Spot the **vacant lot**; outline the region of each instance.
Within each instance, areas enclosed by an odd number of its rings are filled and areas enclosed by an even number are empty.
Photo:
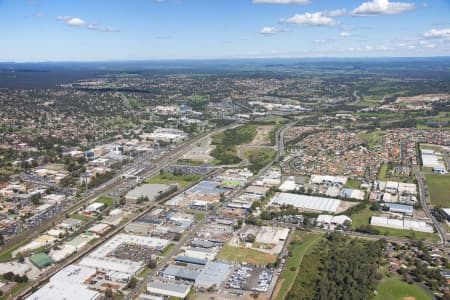
[[[256,174],[273,160],[276,154],[274,150],[269,148],[248,148],[244,150],[244,155],[248,160],[251,164],[250,168],[249,168],[252,172]]]
[[[425,177],[432,205],[436,206],[440,206],[445,208],[450,207],[450,195],[449,191],[450,181],[450,176],[446,175],[432,174],[426,174]]]
[[[97,202],[102,203],[106,205],[108,207],[112,207],[113,203],[113,199],[109,197],[105,197],[103,196],[98,198],[94,201]]]
[[[241,248],[225,245],[219,253],[217,257],[219,260],[223,260],[231,262],[246,262],[250,264],[259,265],[265,265],[276,262],[277,256],[266,253],[252,249],[240,247]]]
[[[404,300],[402,299],[427,300],[432,299],[422,288],[417,285],[413,284],[409,284],[402,281],[397,277],[384,279],[378,286],[378,294],[375,298],[375,300]]]
[[[201,179],[203,177],[200,175],[191,174],[183,175],[176,175],[171,173],[165,172],[163,173],[158,175],[154,177],[147,180],[146,182],[150,184],[171,184],[178,183],[181,189],[184,189],[190,185]]]
[[[284,299],[287,293],[291,287],[296,277],[303,258],[305,254],[312,250],[321,238],[321,234],[298,232],[296,232],[294,237],[289,247],[290,254],[292,255],[287,258],[285,266],[279,278],[276,288],[274,292],[273,299],[280,300]]]

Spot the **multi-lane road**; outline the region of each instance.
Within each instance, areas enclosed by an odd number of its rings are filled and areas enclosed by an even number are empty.
[[[447,235],[446,230],[442,227],[441,223],[437,221],[437,220],[431,212],[430,209],[427,199],[427,193],[425,181],[420,170],[418,166],[413,166],[413,170],[419,187],[419,197],[424,211],[427,216],[433,223],[440,237],[441,243],[442,244],[447,244]]]

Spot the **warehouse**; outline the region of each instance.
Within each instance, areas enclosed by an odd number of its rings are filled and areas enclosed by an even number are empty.
[[[197,277],[199,276],[203,268],[203,266],[198,266],[198,268],[194,269],[190,263],[189,267],[187,266],[170,265],[168,266],[160,272],[161,275],[166,278],[176,280],[182,280],[195,282]]]
[[[306,210],[323,211],[336,212],[341,203],[341,201],[337,199],[329,198],[318,197],[314,196],[293,194],[287,193],[280,193],[274,196],[270,202],[271,205],[292,205],[297,208],[305,209]]]
[[[97,202],[95,202],[86,207],[85,212],[86,213],[88,214],[97,213],[99,212],[107,206],[103,203]]]
[[[88,287],[82,284],[86,279],[96,273],[95,269],[88,268],[75,265],[69,265],[50,278],[49,282],[42,287],[26,299],[29,300],[52,300],[56,299],[75,300],[95,300],[103,298],[100,293],[95,291],[89,290]]]
[[[388,207],[390,212],[399,213],[406,214],[404,215],[412,216],[413,214],[413,206],[409,205],[400,204],[392,203],[386,203],[385,206]]]
[[[39,253],[30,257],[29,259],[34,265],[40,269],[44,268],[53,264],[53,261],[47,254],[43,253]]]
[[[432,233],[434,231],[432,226],[431,226],[426,222],[421,220],[407,219],[396,219],[384,217],[371,216],[370,225],[383,227],[394,228],[404,230],[410,230],[424,232]]]
[[[155,295],[159,295],[169,297],[174,297],[178,298],[183,299],[187,296],[190,290],[190,286],[177,283],[159,282],[152,282],[147,285],[147,291],[151,294]]]
[[[154,184],[143,184],[128,192],[125,197],[128,203],[135,203],[141,198],[146,198],[150,201],[156,201],[176,191],[177,188],[176,185]]]
[[[209,288],[213,286],[219,287],[226,279],[231,271],[231,267],[229,264],[216,262],[208,262],[205,267],[202,271],[197,277],[195,281],[195,286],[202,288]]]
[[[168,245],[169,241],[161,239],[149,237],[124,234],[118,234],[97,248],[87,256],[82,259],[79,264],[83,266],[89,267],[107,272],[112,279],[119,282],[123,282],[136,275],[139,270],[144,266],[145,257],[143,255],[141,262],[137,256],[134,261],[126,259],[120,259],[111,255],[114,251],[124,244],[140,245],[145,246],[154,250],[161,251]]]

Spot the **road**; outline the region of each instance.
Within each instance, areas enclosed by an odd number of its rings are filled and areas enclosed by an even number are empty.
[[[440,237],[441,243],[445,245],[447,242],[447,235],[446,231],[436,219],[432,213],[431,213],[429,205],[427,199],[426,186],[425,181],[419,168],[420,167],[416,165],[412,167],[419,187],[419,191],[420,195],[419,196],[423,210],[428,218],[431,219]]]
[[[180,250],[186,243],[188,241],[193,238],[196,233],[204,224],[207,220],[209,215],[212,212],[208,212],[210,213],[205,215],[204,219],[199,222],[186,234],[180,239],[177,243],[158,263],[157,267],[149,272],[141,281],[139,281],[135,288],[130,291],[123,299],[128,300],[133,299],[138,296],[138,295],[146,286],[153,277],[157,275],[160,270],[171,260],[173,256],[177,254]]]

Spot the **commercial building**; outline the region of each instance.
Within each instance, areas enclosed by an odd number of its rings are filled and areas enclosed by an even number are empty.
[[[147,198],[151,201],[155,201],[161,199],[161,198],[174,192],[178,189],[176,185],[154,184],[143,184],[130,191],[126,194],[125,199],[130,203],[135,203],[141,198]]]
[[[231,271],[231,267],[229,264],[216,262],[208,262],[202,271],[197,277],[195,281],[195,286],[202,288],[209,288],[213,286],[219,287],[227,278]]]
[[[96,270],[95,269],[74,265],[69,265],[50,278],[49,282],[42,287],[26,299],[29,300],[53,300],[57,299],[72,300],[97,300],[102,298],[102,294],[96,291],[90,290],[87,286],[82,284],[86,279],[95,274]]]
[[[430,233],[434,232],[433,227],[426,222],[422,220],[408,219],[395,219],[391,218],[383,217],[372,216],[370,222],[371,225],[376,226],[392,228],[400,229],[405,230],[410,230]]]
[[[152,282],[147,285],[147,289],[148,293],[155,295],[159,295],[167,297],[175,297],[180,299],[184,299],[188,294],[191,288],[189,285],[180,284],[180,283],[157,282]]]
[[[47,254],[43,253],[39,253],[30,257],[29,259],[34,265],[40,269],[44,268],[53,264],[53,261]]]
[[[279,193],[274,196],[270,202],[271,205],[292,205],[295,207],[307,210],[336,212],[341,203],[341,201],[337,199],[312,196],[286,193]]]
[[[180,130],[172,128],[159,128],[153,131],[153,133],[145,135],[145,139],[148,139],[156,141],[160,141],[170,143],[176,143],[180,142],[184,140],[188,137],[188,134]]]
[[[406,214],[404,215],[412,216],[413,214],[413,206],[409,205],[400,204],[392,203],[385,203],[385,206],[388,207],[390,212],[399,213]]]
[[[352,223],[352,221],[350,217],[344,215],[340,215],[336,216],[328,215],[320,214],[322,215],[319,215],[316,221],[318,224],[325,225],[343,225],[347,222]]]

